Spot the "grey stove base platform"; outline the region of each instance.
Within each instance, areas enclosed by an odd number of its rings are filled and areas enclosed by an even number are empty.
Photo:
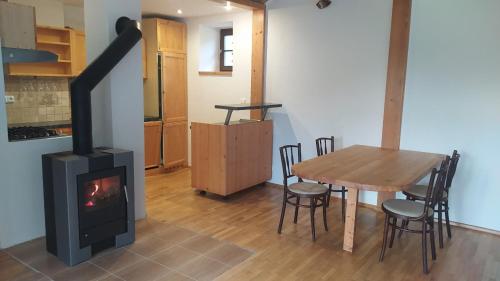
[[[93,251],[93,247],[96,243],[82,247],[81,241],[90,235],[82,231],[79,221],[81,217],[78,190],[79,186],[77,177],[81,175],[124,166],[126,180],[123,187],[126,199],[126,219],[122,220],[125,232],[113,237],[107,237],[108,243],[111,239],[111,246],[120,247],[133,243],[135,239],[134,181],[133,155],[132,151],[104,148],[96,148],[93,154],[82,156],[67,152],[42,155],[43,170],[45,213],[47,250],[68,265],[73,266],[91,258]]]

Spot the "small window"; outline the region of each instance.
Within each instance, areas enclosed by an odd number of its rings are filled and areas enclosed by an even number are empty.
[[[229,29],[221,29],[220,35],[220,71],[232,71],[233,65],[233,29],[231,28]]]

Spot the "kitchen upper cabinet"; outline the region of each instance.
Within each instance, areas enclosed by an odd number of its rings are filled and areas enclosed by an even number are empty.
[[[184,23],[170,20],[154,18],[143,19],[142,25],[144,38],[146,38],[148,44],[153,44],[150,46],[158,51],[165,52],[186,54],[187,49],[186,36],[186,26]]]
[[[3,47],[11,48],[32,49],[36,49],[35,36],[36,31],[35,26],[35,7],[17,4],[4,1],[0,1],[0,42]]]
[[[188,141],[187,122],[175,122],[173,123],[164,123],[163,128],[163,167],[168,168],[183,166],[187,166],[187,147]]]
[[[158,47],[159,51],[166,52],[179,53],[186,54],[186,26],[184,23],[172,21],[168,20],[158,19]]]
[[[163,53],[162,62],[162,73],[163,77],[162,81],[163,87],[162,91],[163,101],[163,118],[164,122],[175,122],[187,120],[187,91],[186,56],[181,54]]]
[[[57,62],[31,63],[27,63],[9,64],[7,68],[8,75],[17,76],[40,76],[63,77],[71,77],[79,75],[86,65],[85,33],[66,28],[62,28],[42,26],[36,26],[36,49],[52,52],[58,56]]]

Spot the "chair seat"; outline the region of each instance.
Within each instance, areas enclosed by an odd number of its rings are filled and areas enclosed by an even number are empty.
[[[423,215],[424,209],[424,204],[417,202],[408,200],[398,199],[391,199],[383,202],[382,205],[384,209],[388,211],[397,215],[404,216],[411,218],[417,218]],[[428,212],[428,216],[433,216],[433,210],[429,208]]]
[[[425,200],[426,195],[428,187],[427,185],[416,185],[411,187],[407,190],[403,191],[403,194],[420,200]],[[443,191],[443,199],[446,199],[447,197],[447,192],[445,191]]]
[[[303,195],[320,195],[324,194],[328,192],[328,188],[325,186],[319,184],[306,182],[297,182],[299,183],[294,183],[289,186],[288,185],[288,190],[296,194]]]

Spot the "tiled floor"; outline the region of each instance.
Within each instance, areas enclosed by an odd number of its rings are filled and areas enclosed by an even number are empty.
[[[301,208],[297,225],[293,223],[293,209],[288,209],[282,235],[276,232],[282,204],[283,190],[272,186],[259,186],[225,198],[208,194],[202,195],[192,190],[189,168],[172,173],[155,175],[146,178],[146,203],[149,220],[137,223],[137,242],[126,249],[105,252],[86,263],[70,269],[44,251],[44,241],[39,239],[0,253],[0,281],[11,280],[132,280],[174,280],[261,281],[347,280],[351,281],[422,280],[428,281],[439,280],[489,281],[500,280],[500,236],[493,235],[452,226],[453,239],[445,238],[444,249],[438,249],[437,260],[432,261],[429,254],[430,275],[422,274],[421,257],[421,241],[419,235],[406,234],[394,240],[394,247],[387,252],[383,263],[378,261],[382,238],[384,215],[370,208],[358,207],[354,254],[342,250],[344,229],[339,200],[333,200],[327,211],[329,231],[323,231],[321,224],[321,211],[317,216],[317,239],[314,243],[311,239],[309,210]]]
[[[133,281],[196,280],[202,281],[212,280],[250,257],[253,253],[237,246],[220,240],[169,224],[157,222],[153,220],[142,220],[137,223],[137,239],[135,243],[125,248],[108,250],[95,256],[89,261],[71,268],[66,266],[56,258],[45,251],[45,242],[43,238],[31,241],[5,250],[0,252],[0,281],[44,281],[48,280],[61,281],[69,280],[73,281],[102,280],[110,281],[119,280]]]

